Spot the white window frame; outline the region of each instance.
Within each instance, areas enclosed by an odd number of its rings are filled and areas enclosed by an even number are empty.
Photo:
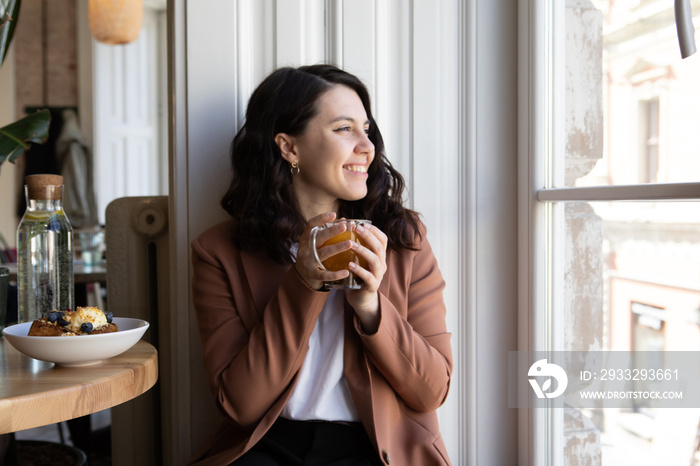
[[[559,0],[530,0],[519,2],[519,76],[518,91],[519,97],[518,230],[519,238],[518,277],[519,351],[551,351],[560,347],[556,308],[551,291],[555,286],[558,253],[560,232],[556,231],[558,212],[566,201],[651,201],[700,200],[700,183],[670,183],[556,188],[557,175],[562,168],[552,156],[561,152],[557,150],[563,131],[557,125],[563,109],[557,107],[556,91],[562,87],[563,70],[557,69],[557,55],[562,52],[557,46],[562,43],[564,1]],[[560,410],[521,409],[519,413],[519,464],[564,465],[563,446],[560,442],[563,425]]]

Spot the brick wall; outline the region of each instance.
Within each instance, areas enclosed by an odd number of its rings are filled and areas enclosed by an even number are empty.
[[[26,106],[68,106],[77,107],[77,60],[76,37],[76,0],[23,0],[13,42],[15,49],[16,97],[17,115],[24,115]]]

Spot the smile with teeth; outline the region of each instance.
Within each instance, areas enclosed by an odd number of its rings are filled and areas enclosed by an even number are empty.
[[[347,165],[342,168],[357,173],[367,173],[367,167],[363,165]]]

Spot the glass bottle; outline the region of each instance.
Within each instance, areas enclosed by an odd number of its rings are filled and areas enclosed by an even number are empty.
[[[25,178],[26,211],[20,222],[17,232],[18,262],[18,322],[29,322],[46,316],[53,310],[63,311],[74,308],[73,243],[73,230],[62,206],[63,178],[59,175],[30,175]]]

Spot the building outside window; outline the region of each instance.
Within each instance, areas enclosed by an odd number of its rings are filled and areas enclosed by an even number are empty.
[[[641,157],[639,171],[639,183],[653,183],[658,181],[659,157],[659,98],[654,98],[640,103],[640,112],[642,128],[640,132],[643,138],[640,154]]]
[[[546,255],[543,274],[546,291],[541,305],[530,310],[535,322],[543,322],[541,347],[558,351],[648,351],[653,352],[700,351],[700,87],[700,53],[683,60],[679,50],[672,2],[649,0],[550,0],[540,4],[550,29],[539,50],[547,55],[538,119],[542,121],[544,138],[534,158],[542,168],[544,181],[536,193],[542,227],[532,238],[532,256]],[[700,464],[700,409],[653,408],[653,403],[637,402],[622,408],[565,408],[563,414],[550,413],[545,442],[551,450],[546,464],[673,465]],[[691,1],[696,24],[700,24],[700,1]]]

